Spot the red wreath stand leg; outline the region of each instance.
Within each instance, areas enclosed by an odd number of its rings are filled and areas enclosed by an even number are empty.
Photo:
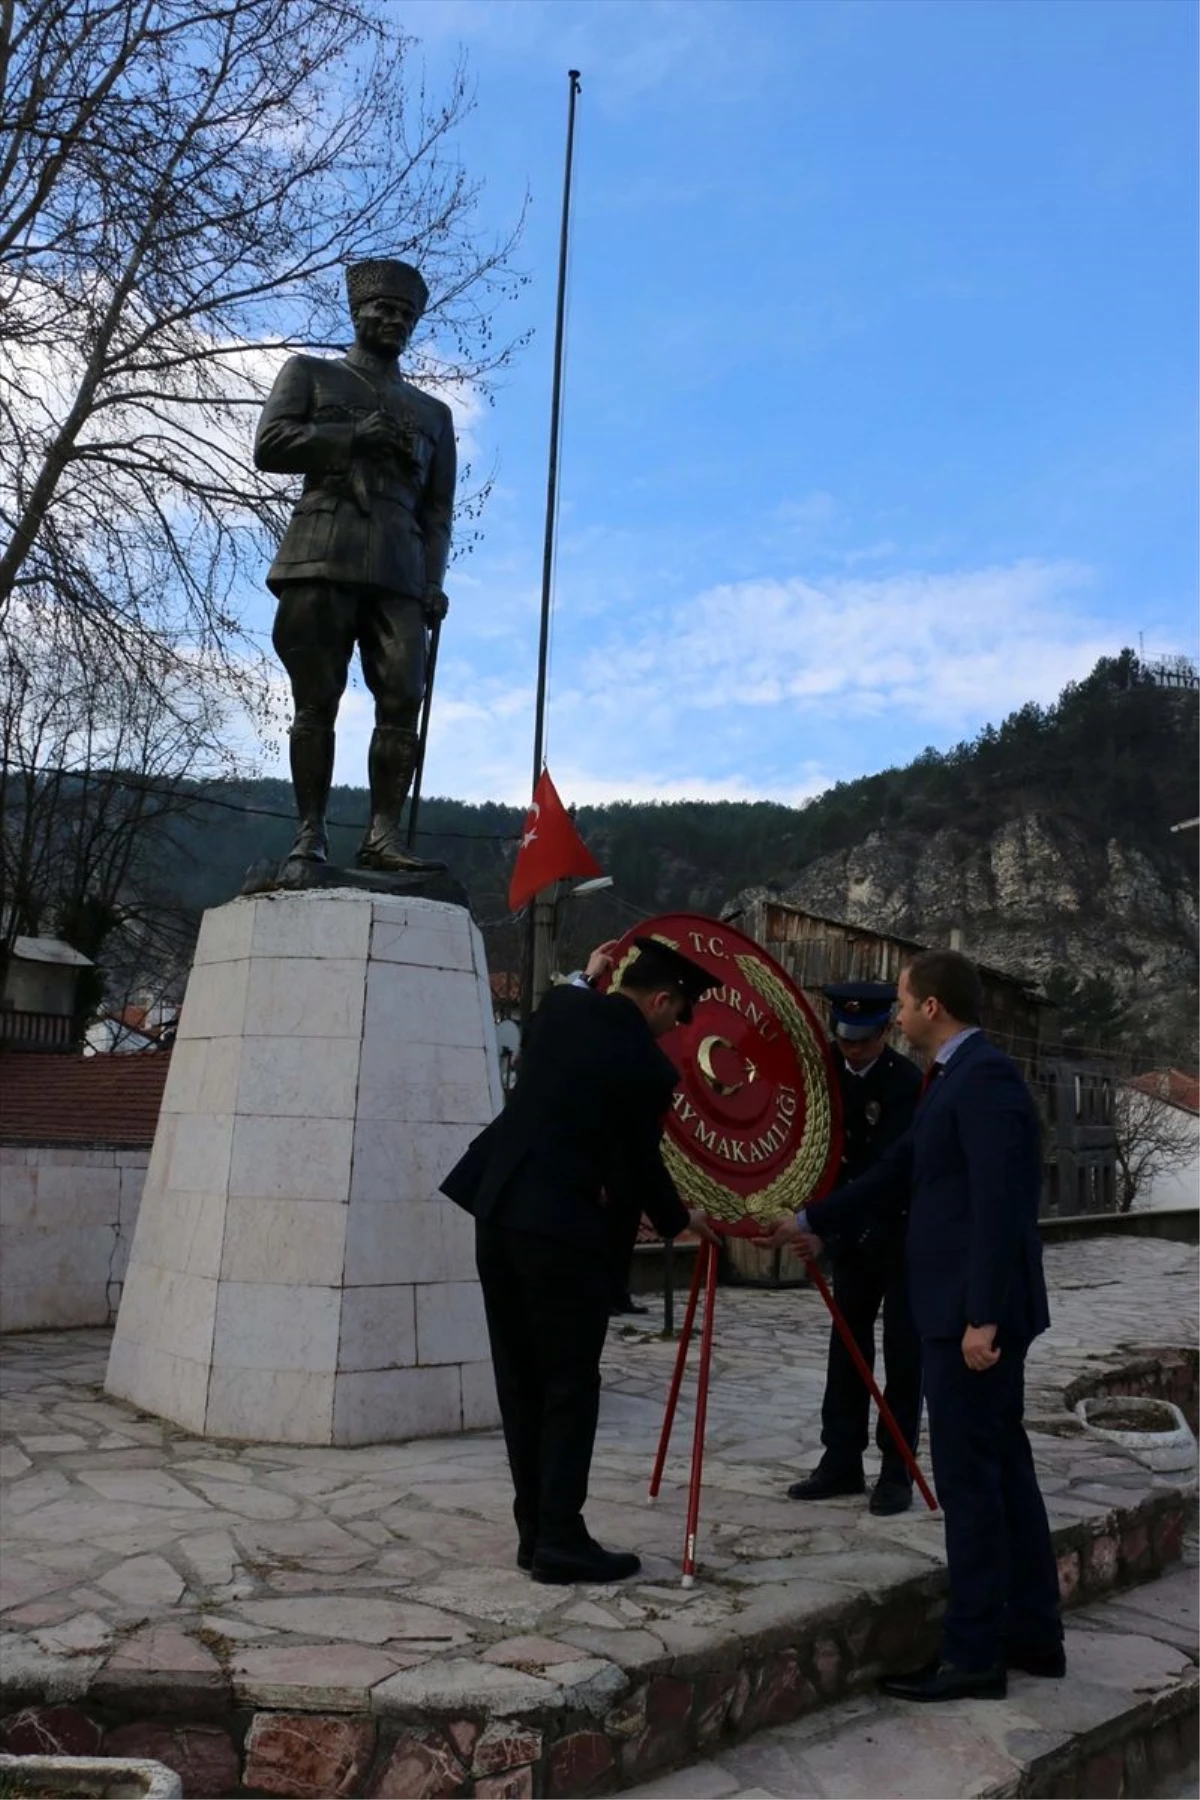
[[[682,1577],[685,1589],[694,1583],[702,1474],[715,1309],[718,1254],[716,1247],[702,1240],[697,1255],[656,1457],[649,1487],[649,1498],[654,1501],[659,1493],[702,1283],[705,1289],[705,1309],[701,1340]],[[814,1261],[805,1265],[857,1370],[864,1381],[901,1456],[930,1511],[937,1511],[937,1502],[825,1280]]]

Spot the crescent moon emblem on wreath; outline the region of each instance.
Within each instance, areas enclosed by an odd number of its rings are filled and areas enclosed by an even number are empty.
[[[745,1084],[741,1081],[731,1084],[724,1083],[717,1076],[713,1067],[712,1054],[714,1047],[719,1046],[734,1052],[734,1045],[724,1037],[713,1034],[703,1039],[697,1050],[697,1061],[702,1074],[711,1087],[719,1094],[728,1096],[734,1094]]]

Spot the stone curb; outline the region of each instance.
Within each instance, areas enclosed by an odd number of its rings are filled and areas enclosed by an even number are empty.
[[[1153,1794],[1172,1776],[1195,1760],[1200,1742],[1200,1717],[1197,1712],[1197,1671],[1193,1668],[1178,1684],[1143,1701],[1093,1729],[1079,1734],[1066,1746],[1029,1762],[1017,1782],[981,1789],[980,1800],[1102,1800],[1106,1796]]]
[[[197,1667],[174,1691],[160,1686],[147,1707],[146,1670],[135,1663],[100,1670],[96,1657],[77,1657],[69,1685],[59,1658],[6,1669],[0,1703],[25,1709],[0,1721],[0,1734],[10,1750],[68,1747],[154,1757],[180,1772],[187,1794],[218,1796],[249,1792],[313,1800],[323,1796],[474,1795],[486,1800],[568,1796],[575,1800],[639,1783],[654,1773],[860,1691],[887,1665],[932,1652],[945,1589],[944,1570],[932,1570],[886,1588],[877,1600],[860,1595],[839,1606],[801,1580],[772,1588],[718,1632],[678,1622],[670,1630],[667,1650],[613,1660],[586,1653],[541,1675],[451,1657],[353,1688],[348,1709],[326,1688],[312,1708],[264,1708],[235,1702],[227,1673],[213,1656],[211,1671]],[[1064,1605],[1076,1606],[1150,1579],[1181,1556],[1190,1495],[1163,1486],[1138,1502],[1061,1527],[1054,1533]]]
[[[0,1752],[0,1782],[15,1781],[19,1791],[36,1791],[47,1796],[60,1795],[66,1800],[85,1800],[90,1794],[102,1800],[119,1784],[123,1790],[144,1800],[179,1800],[183,1792],[179,1776],[163,1764],[147,1759],[111,1759],[98,1757],[44,1756],[11,1756]]]

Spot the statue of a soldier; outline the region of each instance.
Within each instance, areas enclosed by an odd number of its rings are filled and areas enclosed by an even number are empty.
[[[294,703],[289,758],[300,823],[290,857],[323,863],[328,858],[325,813],[334,764],[335,722],[355,643],[376,708],[369,757],[371,818],[356,859],[363,868],[406,873],[440,867],[412,857],[402,842],[398,824],[417,760],[419,714],[425,690],[429,627],[448,610],[443,585],[449,550],[456,475],[456,449],[451,411],[445,404],[402,379],[396,366],[429,297],[419,271],[398,260],[371,260],[347,267],[346,283],[356,343],[343,358],[293,356],[280,372],[260,418],[253,455],[260,470],[304,475],[303,490],[266,580],[279,600],[272,641],[291,681]]]

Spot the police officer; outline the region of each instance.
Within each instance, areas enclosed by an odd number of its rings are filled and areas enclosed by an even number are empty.
[[[847,1184],[877,1161],[886,1148],[908,1130],[919,1097],[921,1078],[917,1067],[885,1042],[898,992],[892,983],[848,982],[826,986],[822,991],[830,1002],[843,1113],[844,1147],[837,1187]],[[833,1294],[868,1365],[875,1365],[875,1320],[883,1313],[884,1396],[909,1446],[916,1451],[921,1405],[920,1344],[910,1311],[904,1250],[907,1210],[907,1197],[833,1261]],[[869,1441],[869,1393],[836,1330],[831,1330],[822,1418],[823,1457],[811,1475],[788,1488],[790,1499],[821,1499],[864,1492],[863,1453]],[[879,1419],[876,1436],[883,1464],[869,1503],[872,1514],[901,1513],[911,1505],[911,1478],[884,1423]]]

